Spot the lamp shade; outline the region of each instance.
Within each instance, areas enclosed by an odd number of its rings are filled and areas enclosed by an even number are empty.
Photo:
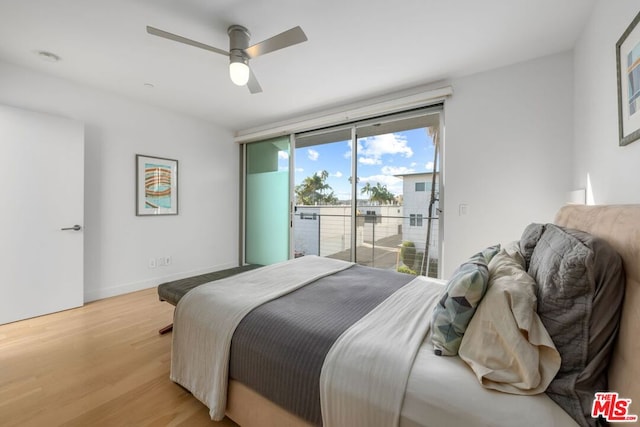
[[[250,70],[248,65],[243,62],[231,62],[229,67],[230,77],[233,83],[239,86],[243,86],[246,85],[249,79]]]

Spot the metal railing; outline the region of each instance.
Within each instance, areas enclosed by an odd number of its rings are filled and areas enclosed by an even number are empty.
[[[356,236],[355,260],[351,260],[351,250],[352,234],[351,217],[348,213],[341,214],[323,213],[321,207],[304,206],[297,209],[294,218],[294,252],[296,257],[310,254],[350,261],[369,266],[437,277],[438,273],[439,245],[439,233],[438,218],[421,217],[419,222],[415,216],[383,215],[368,213],[359,214],[356,218]],[[428,225],[431,225],[430,241],[428,247],[426,242]]]

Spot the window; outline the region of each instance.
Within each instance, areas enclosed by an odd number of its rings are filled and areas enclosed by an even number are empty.
[[[377,216],[377,215],[376,211],[371,210],[367,210],[365,216],[365,223],[380,223],[382,218]]]
[[[423,192],[425,191],[426,183],[424,182],[416,182],[415,185],[415,191],[418,192]]]
[[[301,213],[300,216],[301,219],[306,220],[316,220],[317,218],[317,213]]]
[[[409,217],[409,225],[412,226],[422,227],[423,225],[423,215],[421,214],[410,214]]]

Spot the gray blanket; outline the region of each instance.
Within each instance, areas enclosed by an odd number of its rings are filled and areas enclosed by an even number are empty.
[[[414,277],[390,271],[377,270],[356,265],[348,269],[319,280],[280,298],[264,304],[250,312],[240,323],[234,333],[231,345],[230,364],[230,377],[243,383],[275,403],[295,414],[317,425],[322,425],[319,391],[319,379],[325,356],[335,341],[343,332]]]

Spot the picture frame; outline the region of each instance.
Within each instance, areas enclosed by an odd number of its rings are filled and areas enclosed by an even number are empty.
[[[136,154],[136,216],[178,215],[178,161],[172,159]]]
[[[617,83],[618,99],[619,145],[624,146],[640,139],[640,25],[640,11],[622,35],[616,44]]]

